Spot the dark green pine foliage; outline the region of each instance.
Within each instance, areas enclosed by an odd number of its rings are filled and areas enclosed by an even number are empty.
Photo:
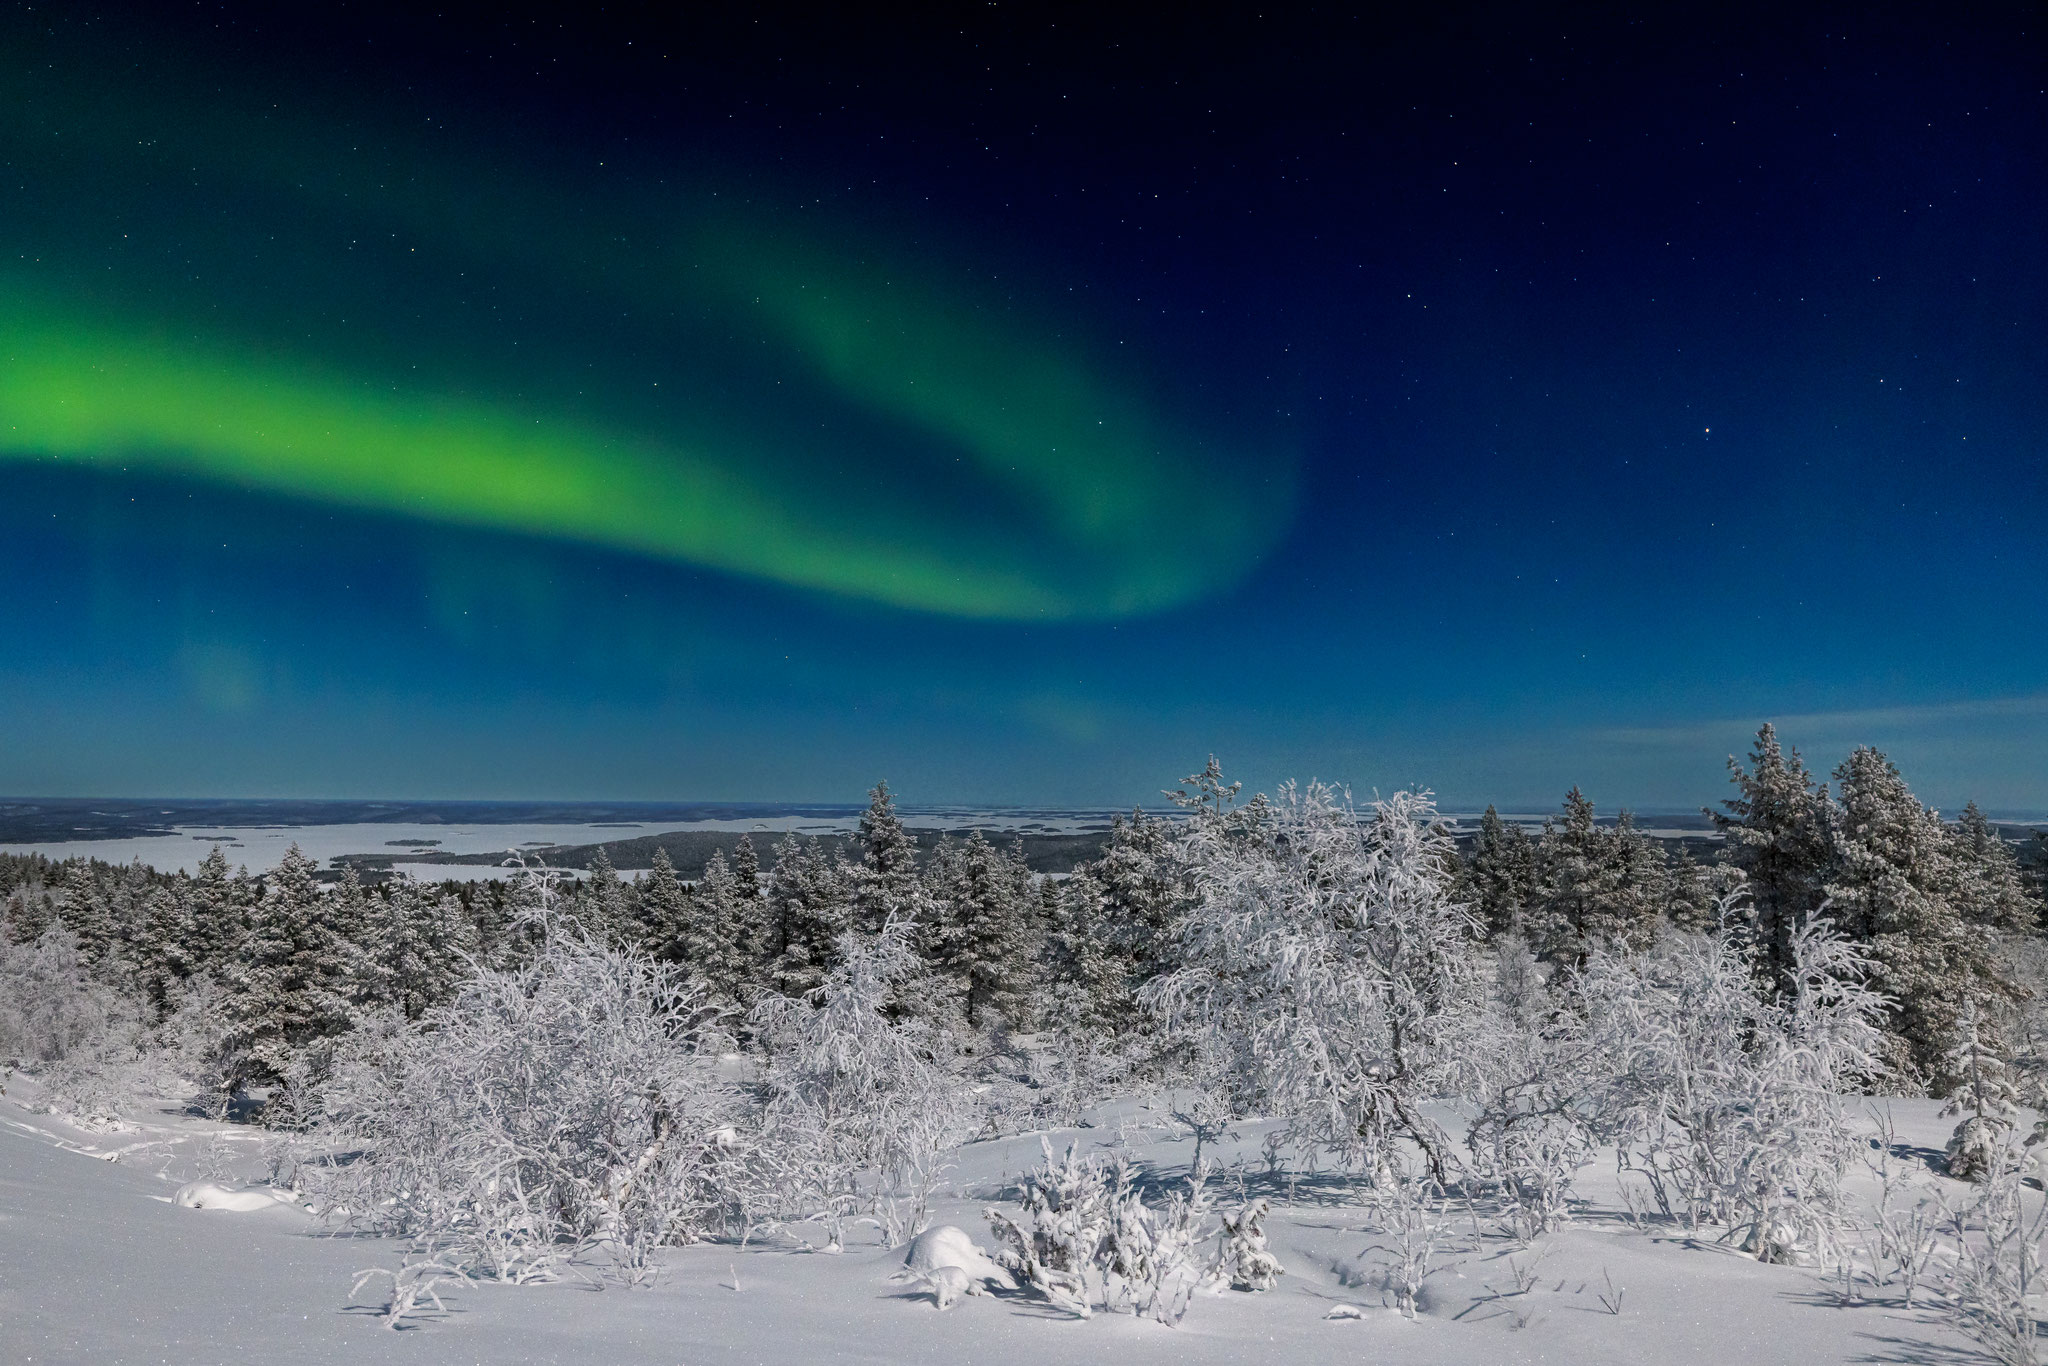
[[[1543,959],[1568,963],[1581,962],[1593,946],[1603,944],[1641,945],[1653,934],[1656,914],[1661,910],[1661,890],[1646,866],[1657,851],[1627,821],[1610,831],[1597,826],[1594,804],[1575,786],[1566,795],[1561,818],[1548,820],[1536,850],[1537,884],[1529,930],[1532,946]]]
[[[1731,755],[1727,765],[1739,795],[1723,802],[1723,812],[1706,812],[1725,839],[1727,863],[1744,873],[1750,919],[1765,969],[1782,993],[1792,989],[1792,935],[1821,906],[1830,866],[1829,805],[1825,787],[1816,787],[1796,749],[1787,751],[1780,744],[1772,724],[1761,726],[1746,769]]]
[[[1888,757],[1862,746],[1835,771],[1839,799],[1834,819],[1832,871],[1825,890],[1832,901],[1830,912],[1849,936],[1866,944],[1874,962],[1873,985],[1891,996],[1887,1060],[1904,1079],[1940,1090],[1965,1016],[2015,992],[1998,968],[1994,931],[1966,915],[1960,902],[1966,888],[1954,858],[1954,841],[1936,813],[1920,804]]]
[[[324,897],[315,878],[316,865],[294,844],[265,880],[265,893],[251,908],[248,935],[225,971],[230,993],[228,1008],[233,1026],[232,1048],[248,1057],[256,1079],[282,1078],[298,1051],[317,1040],[343,1032],[349,1023],[349,957],[346,946],[331,928]]]
[[[819,987],[839,959],[838,940],[852,924],[851,869],[827,855],[818,840],[801,841],[792,831],[776,844],[766,892],[768,918],[771,986],[780,994],[802,998]]]
[[[1463,868],[1468,903],[1492,936],[1524,933],[1536,887],[1535,846],[1521,825],[1505,822],[1491,804],[1482,815],[1471,853]]]
[[[689,890],[676,873],[666,848],[656,848],[650,873],[641,881],[636,906],[637,935],[643,948],[655,956],[669,962],[682,962],[686,952],[685,942],[692,909]]]

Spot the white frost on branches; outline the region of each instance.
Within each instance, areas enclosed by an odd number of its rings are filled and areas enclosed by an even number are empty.
[[[1252,803],[1227,817],[1208,807],[1198,811],[1182,847],[1195,897],[1173,926],[1177,968],[1147,986],[1144,999],[1200,1052],[1220,1059],[1224,1081],[1239,1101],[1288,1118],[1297,1136],[1373,1168],[1384,1166],[1392,1140],[1403,1135],[1419,1145],[1440,1181],[1454,1160],[1448,1137],[1420,1108],[1451,1074],[1456,1022],[1477,1007],[1480,980],[1472,950],[1480,927],[1448,891],[1454,852],[1427,793],[1399,792],[1359,813],[1343,790],[1313,782]]]

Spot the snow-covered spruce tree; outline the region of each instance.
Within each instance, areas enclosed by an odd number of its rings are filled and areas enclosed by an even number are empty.
[[[218,969],[236,949],[248,929],[248,914],[261,893],[244,870],[231,871],[223,849],[216,843],[202,860],[186,888],[188,934],[186,945],[191,975]]]
[[[928,915],[916,855],[916,845],[896,812],[892,795],[885,780],[870,791],[870,806],[860,819],[854,841],[860,852],[860,862],[855,869],[854,888],[855,924],[871,934],[893,919],[911,922],[922,936]]]
[[[1137,986],[1159,974],[1182,887],[1169,822],[1135,810],[1129,818],[1116,817],[1100,855],[1077,866],[1055,890],[1054,914],[1048,930],[1048,962],[1059,984],[1079,990],[1071,1016],[1094,1031],[1119,1034],[1142,1028],[1149,1020],[1136,998]]]
[[[1503,821],[1494,806],[1489,805],[1481,819],[1472,850],[1463,870],[1464,891],[1472,909],[1491,935],[1522,934],[1536,887],[1535,847],[1521,826]]]
[[[1181,965],[1146,986],[1143,998],[1195,1048],[1218,1059],[1234,1096],[1289,1119],[1297,1136],[1377,1171],[1397,1135],[1416,1141],[1440,1182],[1455,1159],[1448,1137],[1421,1109],[1456,1067],[1450,1044],[1458,1021],[1476,1011],[1481,984],[1474,953],[1478,922],[1449,895],[1452,849],[1427,794],[1400,792],[1359,814],[1343,791],[1313,782],[1234,810],[1210,801],[1196,806],[1181,848],[1193,897],[1173,925],[1173,956]]]
[[[1834,814],[1834,858],[1827,889],[1843,931],[1866,945],[1875,967],[1874,983],[1891,997],[1886,1058],[1898,1077],[1946,1090],[1945,1062],[1956,1042],[1958,1023],[1967,1009],[2013,993],[1998,971],[1996,931],[1966,915],[1961,900],[1966,885],[1953,856],[1953,840],[1936,813],[1917,802],[1896,767],[1878,750],[1859,747],[1835,772],[1840,801]]]
[[[934,907],[936,924],[930,936],[937,967],[951,984],[968,1025],[975,1030],[1022,1023],[1027,1012],[1028,979],[1035,957],[1030,921],[1034,908],[1028,872],[993,846],[977,829],[960,848],[956,867],[951,868],[943,902]]]
[[[282,1079],[300,1049],[313,1041],[341,1034],[350,1024],[352,949],[332,928],[324,898],[315,879],[316,865],[293,844],[265,880],[265,894],[249,909],[249,929],[237,953],[227,963],[222,974],[229,990],[229,1011],[238,1029],[232,1051],[247,1058],[255,1078]]]
[[[1723,802],[1723,812],[1706,812],[1726,841],[1727,861],[1746,876],[1748,914],[1753,915],[1761,965],[1780,990],[1790,991],[1791,934],[1811,916],[1827,895],[1824,885],[1831,862],[1829,806],[1825,787],[1816,788],[1797,751],[1782,748],[1772,725],[1766,722],[1759,730],[1747,770],[1731,755],[1727,764],[1738,795]]]
[[[752,998],[755,957],[753,947],[755,927],[750,915],[751,902],[742,897],[723,850],[715,850],[690,900],[690,914],[678,946],[680,963],[691,976],[703,984],[711,999],[722,1008],[736,1010]]]
[[[680,962],[685,954],[683,944],[692,912],[689,890],[677,874],[666,848],[657,848],[653,854],[651,871],[641,882],[636,905],[636,936],[641,949],[665,961]]]
[[[1956,867],[1959,901],[1966,917],[1973,922],[2004,933],[2024,932],[2038,926],[2041,910],[2026,888],[2016,853],[1973,801],[1966,805],[1952,833],[1951,851]]]
[[[371,932],[368,948],[374,961],[378,990],[374,1003],[394,1005],[407,1020],[419,1020],[430,1008],[447,1000],[479,951],[475,927],[458,898],[435,887],[404,876],[395,877],[370,904],[369,917]]]
[[[1948,1174],[1960,1180],[1983,1181],[2007,1159],[2017,1122],[2019,1097],[1998,1043],[1974,1001],[1966,1003],[1956,1028],[1956,1043],[1945,1062],[1945,1074],[1957,1078],[1942,1114],[1963,1116],[1947,1144],[1945,1162]]]
[[[1641,946],[1651,937],[1667,896],[1659,850],[1636,831],[1627,813],[1612,831],[1597,826],[1594,804],[1576,786],[1567,793],[1561,820],[1547,821],[1536,851],[1536,888],[1529,926],[1531,944],[1545,960],[1576,964],[1592,946],[1617,942]]]
[[[723,1136],[741,1106],[710,1055],[726,1042],[702,996],[675,967],[612,945],[561,912],[552,894],[543,894],[529,926],[537,949],[516,969],[475,968],[450,999],[412,1025],[393,1012],[369,1019],[343,1042],[322,1092],[323,1112],[307,1141],[302,1176],[332,1218],[364,1231],[405,1238],[470,1274],[514,1282],[549,1278],[582,1249],[601,1251],[629,1283],[651,1275],[655,1249],[701,1238],[727,1219],[731,1148]]]
[[[620,877],[607,852],[600,846],[592,856],[588,877],[576,888],[575,913],[592,931],[608,936],[621,943],[631,943],[636,938],[631,890]]]
[[[1718,906],[1744,879],[1739,870],[1728,865],[1700,862],[1688,845],[1681,845],[1669,868],[1668,877],[1669,890],[1665,913],[1672,926],[1686,933],[1706,933],[1718,927]]]
[[[767,993],[755,1005],[749,1021],[766,1055],[762,1081],[765,1100],[754,1157],[757,1175],[749,1190],[749,1220],[823,1216],[835,1222],[854,1214],[873,1213],[893,1241],[919,1231],[945,1157],[974,1129],[965,1093],[946,1067],[948,1042],[929,1009],[896,1010],[922,973],[909,922],[896,919],[872,935],[851,929],[842,936],[832,966],[820,986],[803,999]]]
[[[838,941],[851,927],[852,912],[849,869],[828,855],[816,837],[802,842],[793,831],[778,842],[765,894],[772,956],[769,963],[772,989],[786,996],[802,997],[819,988],[836,962]]]
[[[1864,1142],[1851,1121],[1847,1099],[1878,1070],[1884,999],[1865,984],[1871,964],[1824,917],[1812,917],[1792,935],[1792,990],[1781,1000],[1758,968],[1759,949],[1738,927],[1739,908],[1723,907],[1724,930],[1705,936],[1672,934],[1647,951],[1596,949],[1572,984],[1595,1058],[1603,1061],[1591,1099],[1624,1171],[1641,1173],[1662,1213],[1689,1228],[1719,1226],[1764,1260],[1835,1259],[1845,1210],[1842,1177]]]

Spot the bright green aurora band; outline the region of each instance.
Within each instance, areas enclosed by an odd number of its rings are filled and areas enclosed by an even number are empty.
[[[802,231],[713,195],[447,155],[414,136],[363,151],[364,134],[145,92],[114,101],[24,65],[0,71],[16,117],[3,144],[11,176],[0,266],[0,457],[146,468],[380,512],[590,543],[923,611],[999,619],[1102,618],[1173,607],[1230,584],[1273,544],[1292,508],[1289,462],[1197,426],[1113,344],[994,289],[983,272],[854,222],[807,217]]]

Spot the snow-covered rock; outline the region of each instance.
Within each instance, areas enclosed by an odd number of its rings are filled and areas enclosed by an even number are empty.
[[[233,1212],[250,1212],[295,1204],[298,1197],[292,1192],[268,1186],[247,1186],[201,1180],[188,1183],[178,1190],[172,1202],[179,1206],[202,1210],[221,1210]]]
[[[942,1225],[925,1230],[912,1239],[905,1252],[904,1279],[930,1281],[934,1273],[946,1268],[956,1269],[968,1280],[1010,1289],[1016,1288],[1014,1278],[973,1241],[964,1230],[954,1225]]]

